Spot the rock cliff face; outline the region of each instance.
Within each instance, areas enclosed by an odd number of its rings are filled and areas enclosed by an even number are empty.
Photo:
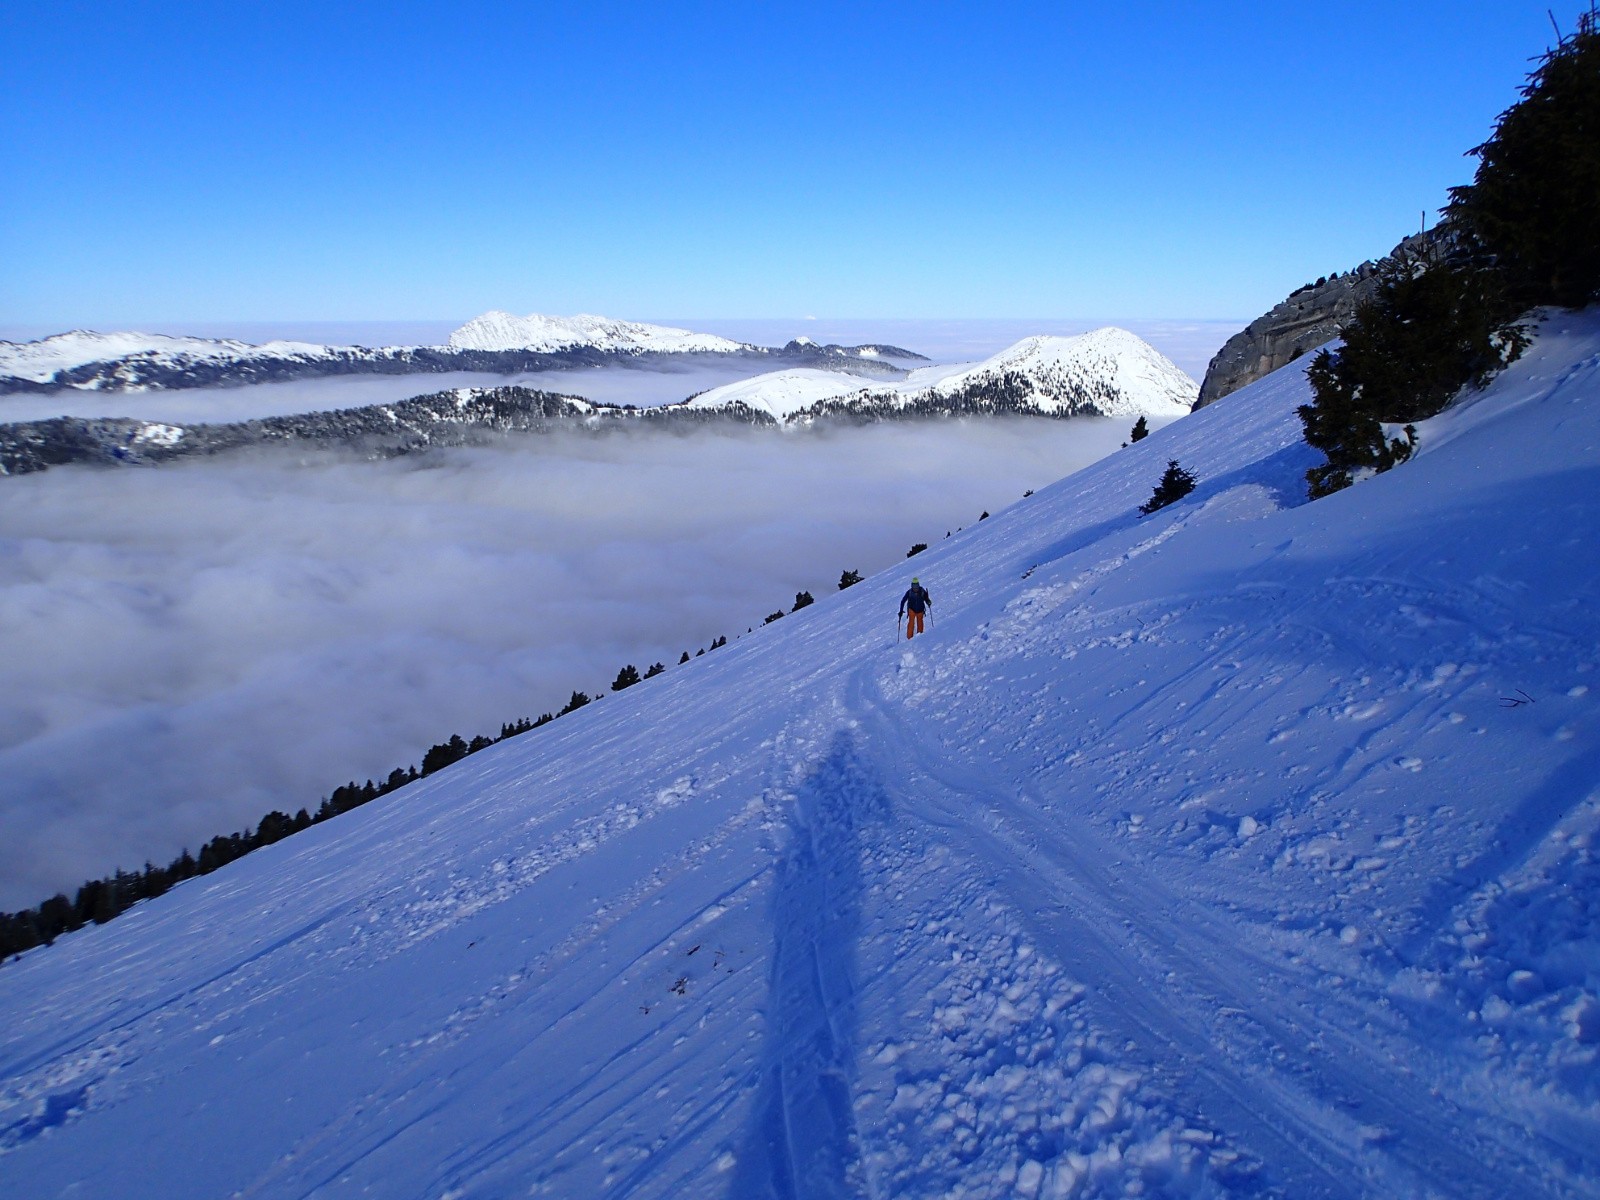
[[[1209,363],[1194,409],[1204,406],[1266,375],[1339,336],[1360,303],[1369,298],[1377,287],[1381,263],[1368,261],[1348,272],[1300,289],[1230,339]],[[1405,239],[1390,254],[1389,259],[1410,261],[1432,252],[1446,237],[1437,229]]]

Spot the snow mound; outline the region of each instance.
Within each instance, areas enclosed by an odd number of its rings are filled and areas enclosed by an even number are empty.
[[[745,349],[743,344],[722,337],[670,327],[623,321],[587,314],[565,317],[536,314],[521,317],[496,309],[471,320],[450,334],[447,345],[452,349],[492,351],[519,350],[550,352],[586,346],[610,351],[682,353],[700,352],[725,353]]]
[[[888,627],[911,568],[885,572],[648,680],[0,967],[0,1149],[9,1194],[23,1196],[853,1196],[1581,1196],[1600,1182],[1600,606],[1600,312],[1552,315],[1523,359],[1465,404],[1420,427],[1421,452],[1403,467],[1313,504],[1304,504],[1304,364],[1289,366],[945,540],[915,560],[935,602],[930,632],[908,644]],[[1198,476],[1191,496],[1147,518],[1137,513],[1170,458]]]

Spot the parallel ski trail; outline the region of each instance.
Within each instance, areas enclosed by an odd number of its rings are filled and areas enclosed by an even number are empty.
[[[1100,1016],[1137,1035],[1139,1059],[1273,1166],[1277,1182],[1290,1195],[1424,1194],[1446,1179],[1453,1195],[1492,1197],[1523,1193],[1540,1186],[1540,1168],[1494,1134],[1494,1118],[1464,1113],[1387,1055],[1398,1029],[1374,1036],[1371,1009],[1352,1010],[1343,1028],[1329,1028],[1324,1019],[1342,1000],[1311,991],[1314,983],[1301,972],[1235,947],[1238,934],[1131,863],[1118,862],[1121,880],[1106,873],[1106,852],[1090,850],[1088,830],[1064,837],[975,766],[966,767],[924,745],[875,691],[870,666],[854,673],[850,707],[859,713],[884,759],[913,767],[914,774],[896,787],[905,815],[943,830],[953,851],[983,865],[986,874],[1013,902],[1037,938],[1086,982]],[[1374,1153],[1361,1150],[1363,1128],[1402,1130],[1407,1135]],[[1198,1097],[1182,1075],[1194,1069],[1208,1081]]]

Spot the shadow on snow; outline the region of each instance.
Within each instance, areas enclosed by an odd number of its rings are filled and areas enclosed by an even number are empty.
[[[845,1197],[859,1193],[859,1151],[852,1106],[857,1026],[857,944],[862,923],[864,831],[888,815],[884,792],[862,760],[853,735],[842,732],[798,790],[789,825],[789,848],[779,865],[773,903],[773,934],[761,1092],[740,1154],[729,1200]]]

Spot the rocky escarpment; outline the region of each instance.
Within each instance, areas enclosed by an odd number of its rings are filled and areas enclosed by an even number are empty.
[[[1204,406],[1288,364],[1304,354],[1338,337],[1361,303],[1372,295],[1380,279],[1382,262],[1368,261],[1348,272],[1303,287],[1227,341],[1210,362],[1194,408]],[[1411,236],[1395,247],[1385,261],[1410,262],[1433,252],[1446,239],[1440,229]]]

